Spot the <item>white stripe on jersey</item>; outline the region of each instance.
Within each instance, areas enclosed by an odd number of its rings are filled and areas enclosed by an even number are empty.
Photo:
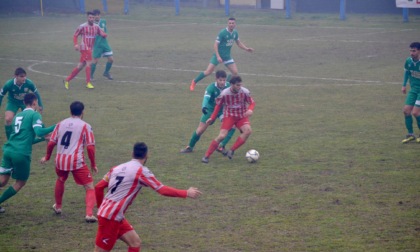
[[[223,105],[223,117],[234,117],[243,118],[244,114],[247,110],[247,103],[248,105],[254,102],[253,98],[252,98],[248,89],[242,87],[237,93],[233,93],[230,88],[224,89],[221,93],[216,99],[216,104],[220,104]]]

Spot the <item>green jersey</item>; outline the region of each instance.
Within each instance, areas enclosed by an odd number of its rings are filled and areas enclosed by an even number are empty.
[[[19,87],[16,83],[16,79],[15,78],[7,81],[3,87],[0,91],[0,107],[4,96],[8,93],[8,102],[13,104],[19,107],[25,107],[23,102],[25,94],[29,93],[31,90],[36,95],[38,99],[38,103],[40,107],[43,107],[41,98],[35,85],[30,79],[26,79],[24,83],[20,86]]]
[[[404,67],[406,72],[408,72],[409,76],[410,85],[411,89],[416,89],[414,90],[420,91],[420,60],[416,62],[415,63],[411,57],[408,57],[406,60]]]
[[[233,43],[240,39],[239,38],[237,30],[235,29],[231,32],[228,31],[228,28],[223,28],[219,33],[216,39],[216,42],[218,42],[218,50],[219,54],[223,60],[225,58],[229,59],[230,58],[230,54]]]
[[[216,103],[215,101],[222,91],[227,88],[230,87],[230,83],[228,82],[226,82],[224,86],[221,88],[220,89],[217,85],[217,82],[215,82],[207,86],[204,96],[202,104],[202,108],[205,107],[209,109],[207,110],[213,111],[215,107]]]
[[[12,127],[13,125],[13,131],[8,141],[3,145],[3,151],[6,151],[31,156],[32,152],[32,146],[36,136],[35,129],[37,127],[43,128],[42,115],[30,108],[26,108],[21,112],[16,115],[13,120]]]
[[[106,20],[104,19],[100,19],[99,22],[95,22],[95,24],[97,24],[106,34],[107,32],[107,27]],[[103,36],[97,35],[96,34],[94,45],[94,47],[96,47],[98,46],[105,41],[106,41],[106,38],[101,37]]]

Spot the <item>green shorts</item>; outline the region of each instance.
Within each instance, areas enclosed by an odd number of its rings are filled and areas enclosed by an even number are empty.
[[[413,90],[411,89],[408,93],[406,97],[405,104],[406,105],[420,107],[420,92],[415,90]]]
[[[209,110],[208,109],[207,114],[202,114],[202,118],[201,116],[200,122],[205,123],[206,123],[206,121],[210,118],[212,113],[213,113],[213,110]],[[223,113],[222,109],[221,109],[218,114],[217,117],[221,122],[223,118]]]
[[[8,102],[7,101],[6,111],[10,111],[14,112],[15,115],[17,113],[20,108],[22,112],[26,107],[23,103],[18,105],[16,103]]]
[[[13,179],[25,181],[27,181],[29,177],[30,173],[31,157],[26,155],[23,155],[18,153],[14,153],[6,151],[3,155],[0,168],[0,175],[9,175],[11,174]]]
[[[226,57],[222,57],[221,55],[224,65],[226,66],[232,64],[234,64],[235,63],[232,57],[230,55]],[[214,53],[210,61],[210,63],[216,66],[220,63],[218,62],[216,54]]]
[[[108,40],[103,40],[102,42],[97,45],[94,46],[93,53],[93,58],[97,59],[97,58],[113,56],[112,48],[109,45],[107,41]]]

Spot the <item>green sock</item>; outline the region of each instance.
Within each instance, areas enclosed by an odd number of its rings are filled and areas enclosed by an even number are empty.
[[[228,142],[229,142],[233,135],[235,131],[235,128],[232,128],[228,133],[224,140],[221,142],[220,146],[225,147]]]
[[[409,116],[405,116],[405,124],[409,134],[413,134],[413,119],[411,115]]]
[[[10,186],[7,190],[6,189],[0,197],[0,204],[2,203],[13,196],[17,193],[13,187],[14,186]]]
[[[94,76],[94,73],[96,69],[97,64],[93,63],[91,65],[91,78],[95,77]]]
[[[10,136],[13,131],[13,126],[11,125],[5,125],[5,131],[7,139],[9,139]]]
[[[199,83],[198,82],[206,77],[204,73],[205,72],[200,72],[200,74],[194,79],[195,83]]]
[[[420,129],[420,116],[415,118],[417,119],[416,120],[418,128]]]
[[[108,74],[111,68],[113,63],[111,62],[107,62],[106,65],[105,69],[104,74]]]
[[[191,147],[193,149],[196,143],[199,141],[200,137],[199,134],[198,136],[195,130],[194,133],[193,133],[189,143],[189,147]]]

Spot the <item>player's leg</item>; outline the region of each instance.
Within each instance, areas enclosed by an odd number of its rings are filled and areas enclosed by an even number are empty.
[[[214,53],[210,61],[210,62],[205,71],[201,72],[197,75],[195,79],[193,79],[190,86],[190,90],[193,91],[197,83],[203,79],[207,76],[213,73],[213,72],[215,68],[219,63],[215,54]]]
[[[243,118],[236,122],[236,125],[238,129],[239,129],[241,133],[233,145],[227,153],[228,158],[231,160],[235,151],[236,150],[245,143],[249,136],[251,135],[252,131],[249,120],[246,116],[246,118]]]
[[[6,154],[3,154],[3,157],[1,162],[0,171],[0,187],[7,185],[11,175],[13,168],[12,169],[12,164],[10,159],[10,155]],[[0,196],[0,201],[3,202],[9,198],[16,194],[16,192],[13,187],[9,187],[8,189],[3,192]],[[4,213],[5,209],[0,206],[0,213]]]
[[[412,112],[411,112],[413,117],[416,118],[416,121],[418,129],[420,129],[420,94],[419,92],[417,99],[413,108]],[[420,137],[415,140],[419,143],[420,143]]]
[[[53,209],[56,214],[61,214],[62,205],[62,201],[65,189],[65,183],[69,175],[69,171],[65,171],[57,169],[55,169],[57,176],[56,182],[54,190],[55,204],[53,205]]]
[[[8,101],[5,113],[5,130],[6,138],[9,139],[10,135],[13,131],[13,124],[12,126],[13,119],[18,110],[18,107],[9,102]]]
[[[235,132],[236,128],[234,127],[228,131],[227,135],[219,145],[220,150],[218,149],[219,151],[225,155],[228,153],[225,151],[225,147],[227,144],[231,139]]]
[[[85,197],[85,201],[86,209],[85,207],[86,214],[85,218],[86,222],[96,222],[97,218],[93,215],[93,209],[95,205],[96,201],[96,199],[93,182],[93,177],[90,171],[86,165],[85,166],[72,172],[76,184],[85,186],[84,187],[86,192]]]
[[[97,64],[99,60],[99,58],[94,58],[92,63],[91,66],[91,82],[94,78],[94,72],[95,74]]]
[[[406,136],[406,138],[402,140],[402,143],[407,143],[411,141],[415,140],[415,138],[413,128],[413,122],[412,113],[414,106],[415,103],[417,99],[417,94],[413,92],[409,91],[406,97],[405,104],[403,108],[404,119],[406,128],[408,133]]]
[[[107,219],[99,216],[98,219],[98,228],[95,240],[95,252],[104,252],[111,251],[119,237],[121,236],[120,232],[120,228],[126,221],[125,219],[121,222],[110,220]]]
[[[204,157],[202,158],[202,162],[204,163],[208,163],[208,160],[212,153],[218,148],[219,144],[226,136],[229,130],[233,127],[234,123],[234,120],[230,117],[226,117],[222,122],[221,128],[219,134],[210,144],[206,152]]]
[[[210,117],[211,113],[212,112],[209,112],[205,115],[203,114],[200,120],[199,124],[197,128],[193,133],[190,139],[189,143],[187,147],[181,150],[181,153],[191,153],[193,150],[195,146],[195,145],[199,140],[201,136],[206,130],[208,126],[206,123],[207,119]]]
[[[229,82],[231,78],[232,74],[234,76],[238,75],[238,69],[236,64],[233,60],[233,59],[230,60],[225,62],[225,66],[228,68],[231,73],[230,75],[229,73],[226,79],[227,82]]]
[[[119,238],[123,241],[128,245],[128,252],[140,252],[141,248],[141,240],[139,236],[136,232],[135,230],[132,230],[127,232]]]
[[[110,73],[110,70],[113,64],[113,53],[112,49],[109,45],[107,41],[108,40],[104,40],[101,46],[102,48],[102,55],[107,58],[107,60],[104,71],[103,76],[110,80],[114,80],[113,79]]]

